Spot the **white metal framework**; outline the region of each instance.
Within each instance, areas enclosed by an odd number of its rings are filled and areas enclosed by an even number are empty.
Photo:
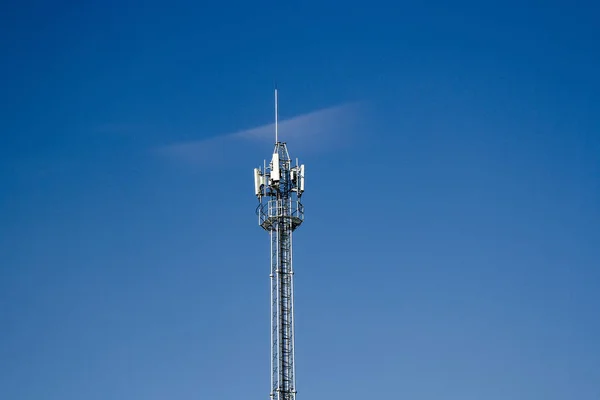
[[[255,193],[259,201],[257,212],[259,225],[270,233],[271,243],[271,375],[271,391],[270,396],[272,400],[294,400],[296,395],[294,349],[294,293],[292,257],[292,233],[304,220],[304,210],[300,201],[304,188],[304,165],[292,165],[285,142],[279,142],[277,135],[275,146],[270,164],[264,163],[263,168],[254,168]],[[277,131],[277,115],[276,117],[276,133]],[[275,94],[277,105],[277,90]]]

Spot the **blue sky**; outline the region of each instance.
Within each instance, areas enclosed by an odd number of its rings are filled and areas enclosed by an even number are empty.
[[[243,141],[233,134],[256,128],[267,136],[273,119],[273,87],[279,86],[283,140],[288,129],[290,154],[307,164],[306,221],[295,236],[298,399],[406,398],[415,400],[600,399],[600,163],[598,7],[591,2],[430,2],[412,3],[305,2],[301,5],[234,1],[220,5],[176,1],[108,2],[25,1],[2,5],[0,31],[0,327],[0,398],[13,400],[200,399],[267,398],[269,390],[269,338],[268,235],[257,226],[251,171],[273,152],[269,139]]]

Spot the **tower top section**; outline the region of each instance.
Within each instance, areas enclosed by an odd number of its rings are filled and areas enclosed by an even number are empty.
[[[278,92],[275,88],[275,146],[270,162],[263,162],[263,168],[254,168],[254,190],[260,204],[257,210],[259,217],[259,224],[269,231],[275,218],[283,217],[291,219],[293,230],[303,222],[303,207],[300,201],[305,187],[304,179],[305,165],[298,165],[298,159],[293,165],[285,142],[279,142],[278,121]]]

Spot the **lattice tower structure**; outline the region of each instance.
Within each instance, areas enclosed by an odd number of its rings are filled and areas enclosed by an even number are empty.
[[[294,313],[294,271],[292,259],[293,233],[304,221],[304,208],[301,202],[301,198],[304,191],[304,165],[298,165],[298,161],[293,167],[285,142],[276,141],[270,164],[264,163],[263,168],[254,168],[255,191],[259,204],[256,210],[259,225],[269,233],[271,246],[270,257],[271,305],[271,386],[270,399],[275,400],[294,400],[296,395],[295,368]]]

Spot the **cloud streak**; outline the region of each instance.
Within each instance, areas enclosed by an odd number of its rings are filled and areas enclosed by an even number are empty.
[[[279,139],[293,146],[294,150],[311,151],[327,151],[336,140],[347,138],[353,133],[353,129],[360,118],[362,107],[362,103],[347,103],[337,106],[321,109],[280,121],[278,125]],[[215,157],[240,145],[274,143],[274,138],[275,127],[274,122],[268,124],[207,139],[176,143],[162,147],[158,150],[162,155],[176,160],[195,163],[205,161],[214,161]]]

